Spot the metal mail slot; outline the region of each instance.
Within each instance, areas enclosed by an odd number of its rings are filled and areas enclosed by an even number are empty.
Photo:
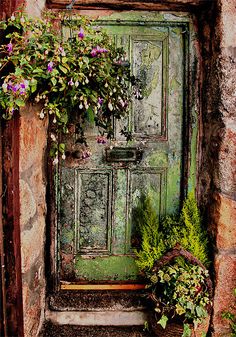
[[[142,158],[142,152],[140,149],[136,148],[129,148],[115,147],[111,149],[106,149],[106,160],[109,162],[133,162],[140,161]]]

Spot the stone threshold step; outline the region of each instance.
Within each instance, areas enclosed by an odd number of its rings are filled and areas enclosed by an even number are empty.
[[[50,322],[46,322],[40,336],[41,337],[154,337],[154,334],[152,332],[144,331],[143,326],[131,326],[133,327],[121,326],[114,327],[108,326],[95,326],[61,325],[57,325]]]
[[[148,305],[144,295],[145,291],[144,290],[134,291],[88,291],[84,290],[80,291],[69,291],[63,290],[57,292],[53,294],[48,297],[48,307],[50,310],[61,311],[73,310],[80,311],[98,311],[121,310],[129,311],[137,310],[141,310],[145,309]]]
[[[46,310],[45,314],[46,320],[58,325],[67,325],[90,326],[144,326],[145,321],[147,321],[147,311],[141,310],[126,311],[122,310],[98,311],[56,311]]]

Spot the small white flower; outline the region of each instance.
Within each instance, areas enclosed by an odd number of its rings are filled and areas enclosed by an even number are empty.
[[[49,112],[50,115],[54,112],[50,109]]]
[[[82,101],[79,106],[79,109],[83,109],[83,106]]]
[[[108,87],[108,83],[106,82],[104,86],[105,86],[106,89]]]
[[[44,111],[42,109],[39,115],[40,119],[43,119],[45,116]]]
[[[53,161],[53,165],[57,165],[59,161],[58,158],[55,158]]]
[[[11,17],[11,21],[14,21],[15,20],[15,16],[13,14]]]
[[[89,106],[86,102],[85,107],[86,111],[89,107]]]
[[[109,110],[112,111],[113,110],[113,106],[111,102],[109,102],[108,105]]]
[[[20,20],[21,23],[24,23],[25,22],[25,18],[23,17],[21,17]]]
[[[64,160],[66,159],[66,155],[64,153],[62,156],[63,161]]]
[[[88,84],[89,82],[88,78],[86,78],[85,83]]]
[[[77,87],[79,86],[79,82],[77,81],[74,83],[76,88]]]
[[[108,94],[111,96],[114,94],[111,92]]]
[[[55,117],[54,116],[53,123],[55,124],[57,121]]]
[[[114,93],[117,91],[115,87],[113,90]]]
[[[56,136],[55,135],[51,133],[50,138],[51,136],[52,141],[56,142]]]
[[[4,82],[2,85],[2,88],[5,93],[7,91],[7,87],[8,87],[7,83]]]
[[[46,97],[46,95],[43,95],[42,98],[45,99]]]

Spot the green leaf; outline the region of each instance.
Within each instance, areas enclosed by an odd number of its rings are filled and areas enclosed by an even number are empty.
[[[157,323],[161,325],[163,329],[165,329],[168,321],[168,317],[164,315],[163,314],[161,318]]]
[[[59,69],[65,74],[67,74],[68,71],[67,68],[61,65],[59,65]]]
[[[63,64],[67,62],[68,61],[67,57],[62,57],[62,62]]]
[[[203,307],[199,306],[196,307],[196,312],[198,317],[206,317],[207,316],[207,312],[206,311]]]
[[[15,101],[16,105],[20,107],[24,107],[25,105],[25,104],[24,100],[23,100],[19,98],[18,97]]]
[[[191,329],[189,325],[190,324],[184,324],[183,327],[183,332],[182,337],[191,337]]]
[[[93,124],[94,122],[94,116],[95,118],[93,110],[90,106],[87,110],[87,119],[89,122],[89,123]]]
[[[57,84],[57,79],[54,77],[53,78],[52,76],[51,81],[54,86]]]
[[[15,75],[17,76],[19,76],[23,73],[22,68],[21,70],[18,66],[15,70]]]
[[[59,152],[63,154],[64,154],[65,150],[65,144],[64,143],[60,143],[59,146]]]

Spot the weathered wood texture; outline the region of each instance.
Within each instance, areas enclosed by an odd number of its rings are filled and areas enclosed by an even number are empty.
[[[124,9],[147,10],[185,10],[185,11],[204,6],[208,5],[217,0],[158,0],[160,1],[154,0],[139,1],[135,0],[120,0],[116,1],[112,0],[76,0],[73,7],[76,9],[87,8],[95,8],[93,7],[100,8]],[[64,8],[72,1],[66,0],[48,0],[47,2],[49,7],[54,8]]]
[[[23,319],[22,296],[21,264],[20,243],[20,225],[19,220],[20,216],[19,193],[19,121],[19,117],[15,116],[13,120],[6,122],[3,128],[3,186],[5,186],[2,200],[4,204],[3,217],[3,230],[4,240],[3,244],[5,273],[5,294],[6,304],[5,308],[6,312],[6,324],[7,336],[23,336]]]

